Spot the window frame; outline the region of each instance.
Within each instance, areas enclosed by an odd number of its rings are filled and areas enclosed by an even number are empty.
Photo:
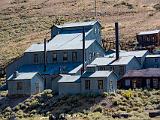
[[[57,62],[57,57],[57,53],[52,53],[52,60],[54,62],[52,63]],[[54,56],[55,54],[56,56],[56,57]]]
[[[34,64],[38,64],[39,62],[38,58],[38,54],[36,52],[33,56],[33,60]]]
[[[68,61],[68,53],[67,52],[63,52],[63,61],[66,62]],[[66,56],[65,57],[65,55],[66,55]]]
[[[77,52],[75,51],[73,52],[72,53],[72,61],[75,61],[73,62],[77,61]]]
[[[85,90],[90,90],[90,80],[85,80]]]
[[[23,88],[23,82],[17,82],[16,84],[17,90],[22,90]]]
[[[101,80],[96,81],[98,82],[98,88],[99,90],[103,90],[104,88],[104,82],[105,81]]]

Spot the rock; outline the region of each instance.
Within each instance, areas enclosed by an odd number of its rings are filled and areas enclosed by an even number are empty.
[[[150,118],[160,116],[160,111],[151,111],[153,112],[149,112],[149,117],[152,117]]]

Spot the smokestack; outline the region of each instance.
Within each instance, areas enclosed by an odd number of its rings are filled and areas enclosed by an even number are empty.
[[[82,69],[82,75],[84,73],[85,65],[85,28],[83,26],[83,69],[82,67],[83,71]]]
[[[46,45],[46,37],[44,40],[44,71],[45,73],[46,69],[47,64],[46,66],[47,63],[46,56],[47,58],[46,54],[47,56]]]
[[[120,59],[119,58],[119,26],[117,21],[115,24],[115,35],[116,39],[115,43],[116,51],[116,60]]]

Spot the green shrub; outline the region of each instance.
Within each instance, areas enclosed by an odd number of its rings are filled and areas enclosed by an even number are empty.
[[[103,108],[101,106],[97,106],[93,111],[94,112],[98,112],[102,113],[103,112]]]
[[[110,94],[108,92],[104,92],[100,95],[103,97],[106,97]]]
[[[125,90],[123,94],[122,92],[122,96],[126,98],[126,99],[130,99],[131,98],[133,94],[131,90],[127,90],[126,92]]]

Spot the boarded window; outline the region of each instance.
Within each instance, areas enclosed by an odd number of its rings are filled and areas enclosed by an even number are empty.
[[[85,88],[86,90],[90,90],[90,80],[85,80]]]
[[[21,82],[17,82],[17,90],[22,90],[23,86],[23,83]]]
[[[38,54],[34,54],[34,61],[33,61],[36,65],[38,62]]]
[[[72,52],[72,61],[77,61],[77,52]]]
[[[103,89],[103,80],[98,80],[98,89]]]
[[[53,59],[52,57],[53,62],[57,62],[57,54],[55,53],[53,53]]]
[[[67,53],[65,51],[63,54],[63,61],[67,61],[68,59]]]
[[[125,86],[128,86],[126,87],[130,86],[130,80],[125,80]]]

